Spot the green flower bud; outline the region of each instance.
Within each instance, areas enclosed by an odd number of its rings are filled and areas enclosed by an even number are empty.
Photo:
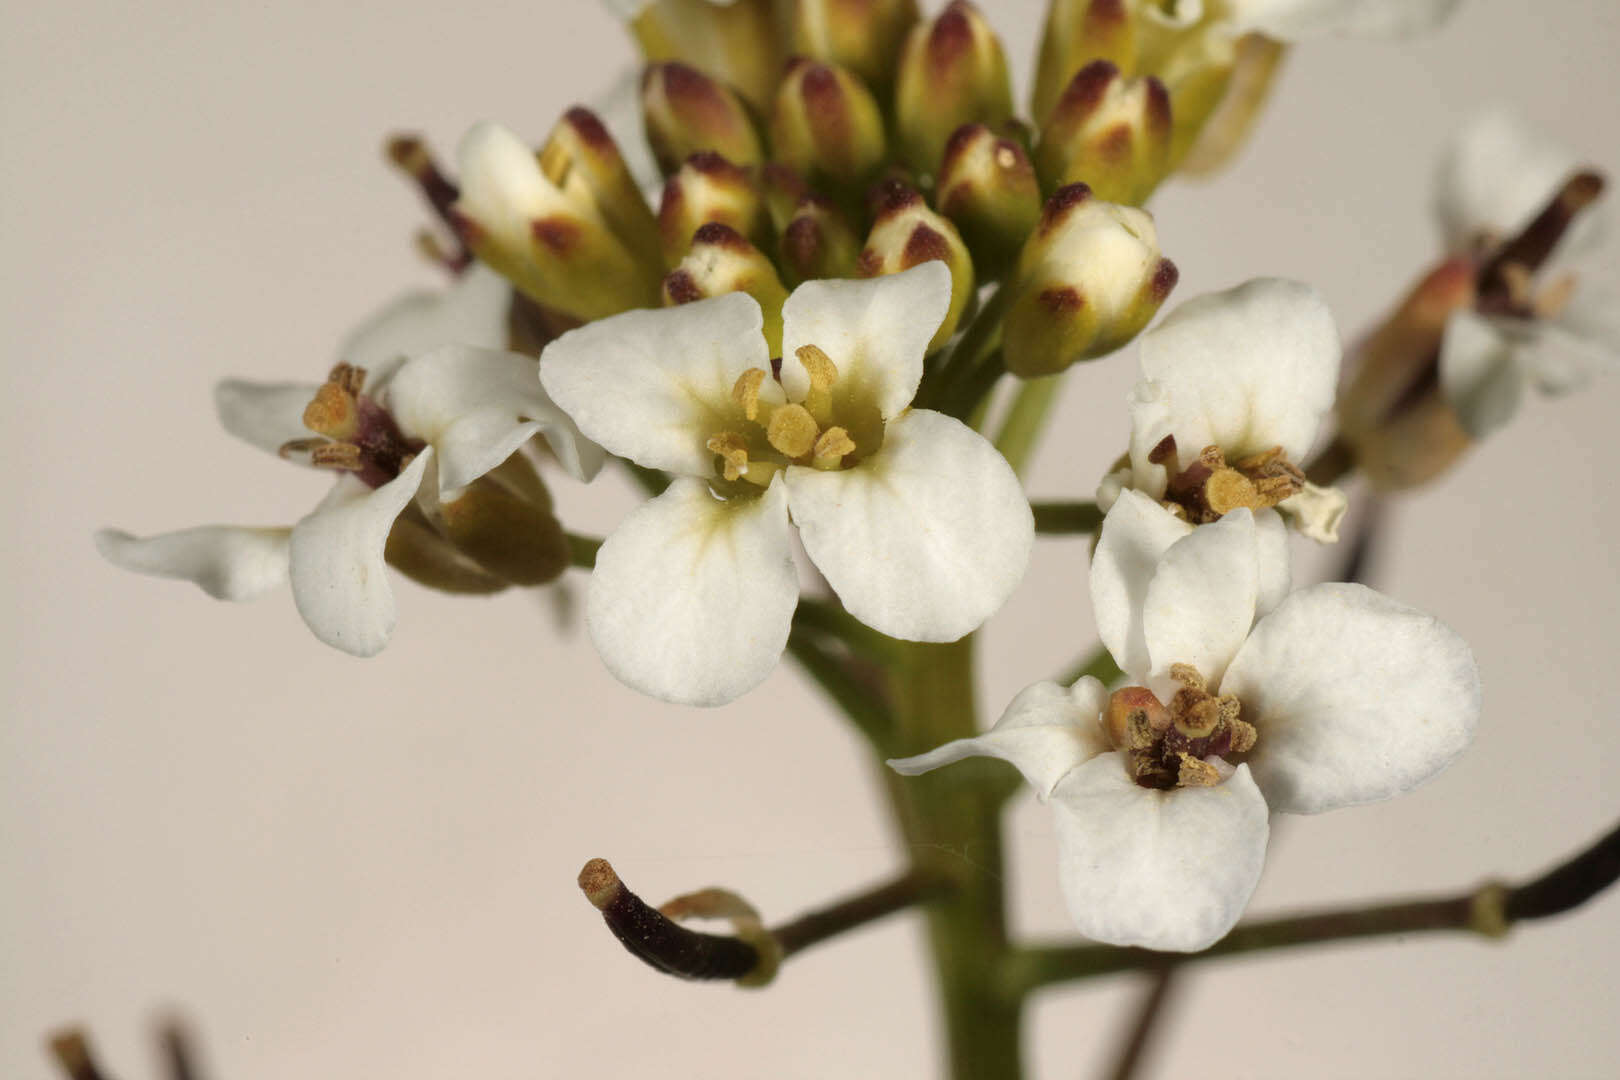
[[[734,292],[746,292],[760,304],[764,314],[764,335],[773,357],[781,354],[782,328],[782,307],[788,295],[770,260],[735,230],[723,224],[712,223],[697,229],[689,252],[676,269],[665,277],[662,290],[664,306],[672,306]]]
[[[946,146],[934,199],[938,208],[958,226],[972,254],[975,265],[984,276],[997,276],[1014,259],[1041,216],[1041,198],[1033,166],[1023,148],[1015,141],[999,137],[984,125],[967,125],[957,130]]]
[[[860,190],[883,163],[886,147],[882,119],[878,105],[862,81],[846,69],[798,58],[791,63],[777,93],[771,119],[771,137],[775,156],[813,184],[846,193]]]
[[[1137,21],[1138,56],[1135,73],[1139,76],[1155,75],[1169,91],[1173,124],[1170,153],[1170,168],[1178,167],[1227,93],[1236,60],[1237,44],[1218,9],[1206,11],[1200,20],[1187,25],[1151,6],[1141,12]]]
[[[811,194],[810,188],[799,174],[787,166],[776,162],[770,162],[761,169],[760,182],[767,210],[774,230],[779,232],[786,228],[797,212],[799,204]]]
[[[666,183],[661,200],[658,222],[666,263],[673,269],[690,250],[693,234],[706,223],[723,223],[744,236],[756,238],[765,235],[766,217],[763,200],[751,181],[748,170],[731,163],[717,153],[703,152],[692,156]]]
[[[647,61],[675,60],[696,67],[737,89],[752,106],[763,111],[768,107],[783,61],[772,13],[772,0],[737,0],[731,3],[716,3],[709,0],[613,0],[626,14],[632,31]]]
[[[1285,44],[1258,33],[1250,33],[1239,39],[1230,78],[1223,93],[1189,145],[1183,149],[1177,147],[1173,137],[1172,154],[1178,172],[1187,175],[1211,175],[1228,164],[1245,142],[1268,99],[1273,81],[1286,51]]]
[[[649,65],[640,83],[640,99],[647,140],[663,174],[669,175],[694,153],[715,151],[737,165],[752,166],[763,160],[765,153],[743,102],[730,89],[695,68],[676,62]]]
[[[605,125],[591,110],[576,106],[568,110],[555,126],[540,154],[540,168],[548,180],[571,197],[590,201],[618,238],[641,259],[658,258],[658,235],[656,221],[637,183]]]
[[[1045,205],[1040,224],[1025,245],[1014,280],[1007,287],[1014,290],[1003,324],[1005,364],[1010,371],[1025,378],[1058,373],[1077,361],[1101,356],[1123,346],[1145,327],[1174,287],[1179,276],[1174,264],[1160,256],[1153,218],[1145,211],[1097,200],[1082,183],[1062,188]]]
[[[615,232],[597,202],[599,192],[581,179],[559,186],[543,172],[538,156],[512,133],[494,124],[479,124],[464,137],[459,148],[461,190],[451,212],[464,243],[478,258],[509,279],[514,286],[545,309],[585,321],[656,303],[662,269],[655,256],[652,262]]]
[[[1136,58],[1136,25],[1126,0],[1051,0],[1042,38],[1031,102],[1031,115],[1038,121],[1048,116],[1073,76],[1090,62],[1099,59],[1109,60],[1126,72],[1133,71]]]
[[[908,31],[920,17],[916,0],[799,0],[793,5],[792,40],[794,53],[848,69],[857,75],[881,98],[886,98],[894,77],[894,59]]]
[[[952,274],[952,298],[944,321],[928,346],[930,352],[942,346],[953,334],[974,292],[974,267],[966,245],[951,221],[932,210],[915,190],[896,182],[888,184],[880,195],[872,229],[857,262],[856,275],[866,278],[898,273],[935,258],[945,262]]]
[[[1048,189],[1085,182],[1101,200],[1140,206],[1169,172],[1172,125],[1170,97],[1158,78],[1126,79],[1112,62],[1098,59],[1074,75],[1042,129],[1034,153],[1037,172]]]
[[[779,244],[782,265],[791,283],[795,285],[805,280],[854,276],[861,243],[846,217],[825,199],[811,195],[804,198],[782,232]]]
[[[963,124],[982,123],[996,128],[1009,119],[1013,111],[1010,81],[1001,43],[979,11],[965,0],[954,0],[935,19],[912,28],[900,56],[896,82],[896,120],[902,158],[920,174],[935,175],[949,136]]]

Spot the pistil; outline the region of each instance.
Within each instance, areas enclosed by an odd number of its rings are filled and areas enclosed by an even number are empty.
[[[1478,309],[1481,313],[1527,318],[1547,317],[1560,311],[1574,289],[1574,279],[1566,276],[1554,280],[1537,296],[1532,279],[1545,264],[1579,214],[1603,194],[1605,179],[1593,170],[1582,170],[1570,176],[1549,203],[1516,235],[1501,243],[1482,263],[1477,275]]]
[[[1167,707],[1146,687],[1127,687],[1112,694],[1103,722],[1115,746],[1126,752],[1129,772],[1138,785],[1161,790],[1218,784],[1224,775],[1217,759],[1251,750],[1258,739],[1255,727],[1241,719],[1241,704],[1234,695],[1212,695],[1199,671],[1187,665],[1172,665],[1171,675],[1181,686]]]

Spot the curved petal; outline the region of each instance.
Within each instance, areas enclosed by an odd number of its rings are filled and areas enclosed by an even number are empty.
[[[1120,753],[1096,757],[1070,772],[1053,792],[1061,887],[1072,918],[1083,934],[1101,942],[1191,953],[1213,945],[1236,924],[1257,884],[1263,867],[1269,831],[1267,806],[1245,765],[1216,786],[1158,791],[1138,786],[1128,777]]]
[[[1300,491],[1279,503],[1276,508],[1279,524],[1284,522],[1302,535],[1320,544],[1336,543],[1339,538],[1339,528],[1348,510],[1348,498],[1340,488],[1329,486],[1322,486],[1306,481]],[[1262,613],[1275,606],[1274,602],[1262,608]],[[1286,531],[1282,540],[1286,546]],[[1286,547],[1283,555],[1286,561]]]
[[[1259,561],[1253,516],[1247,509],[1237,509],[1174,543],[1164,554],[1148,585],[1141,618],[1153,676],[1166,676],[1174,663],[1190,664],[1216,686],[1254,623],[1259,586]]]
[[[339,361],[367,371],[366,392],[377,395],[405,358],[444,345],[463,345],[503,350],[508,344],[507,316],[513,294],[509,282],[483,264],[475,262],[446,291],[416,290],[395,298],[349,333],[338,348]]]
[[[1463,129],[1448,148],[1436,175],[1435,206],[1448,250],[1461,255],[1472,252],[1482,235],[1500,239],[1519,231],[1546,203],[1579,163],[1572,154],[1543,139],[1504,112],[1496,111],[1480,114]],[[1579,219],[1559,247],[1572,246],[1586,227]]]
[[[1366,37],[1403,37],[1433,29],[1450,16],[1461,0],[1228,0],[1228,9],[1238,29],[1258,31],[1286,42],[1331,35]]]
[[[1314,440],[1322,417],[1333,407],[1342,348],[1332,316],[1323,298],[1309,285],[1281,279],[1256,279],[1224,292],[1200,296],[1178,307],[1158,327],[1142,336],[1140,350],[1141,376],[1155,387],[1139,389],[1132,402],[1131,461],[1140,487],[1162,491],[1164,470],[1147,459],[1164,435],[1175,435],[1181,466],[1189,465],[1205,446],[1217,445],[1232,460],[1281,446],[1291,460],[1301,461]]]
[[[1069,770],[1112,748],[1099,720],[1108,700],[1108,692],[1096,678],[1086,676],[1067,689],[1054,682],[1037,683],[1018,693],[992,729],[978,736],[955,740],[921,755],[886,762],[901,775],[916,775],[974,756],[989,756],[1014,764],[1043,802]]]
[[[103,529],[93,534],[96,547],[103,557],[120,568],[154,576],[189,580],[215,599],[247,601],[281,585],[287,579],[289,529],[222,526],[203,526],[141,538],[121,530]]]
[[[1154,500],[1134,489],[1123,490],[1103,521],[1090,572],[1090,587],[1096,625],[1102,642],[1126,674],[1136,681],[1146,680],[1151,664],[1142,617],[1150,582],[1162,556],[1172,545],[1192,532],[1194,527],[1176,517]]]
[[[1481,438],[1505,425],[1518,410],[1523,396],[1524,374],[1517,361],[1515,345],[1490,321],[1469,309],[1455,311],[1447,321],[1440,352],[1440,376],[1442,391],[1466,431],[1474,438]]]
[[[713,473],[714,453],[705,447],[709,437],[738,422],[740,408],[730,395],[739,377],[750,368],[770,368],[763,332],[763,315],[757,302],[745,293],[731,293],[662,310],[637,310],[598,320],[566,333],[548,345],[541,356],[540,375],[545,391],[577,424],[586,437],[641,465],[691,476],[707,476]],[[782,401],[780,387],[768,378],[760,387],[765,400]]]
[[[297,610],[318,639],[353,656],[369,657],[383,650],[396,624],[396,608],[384,561],[385,545],[395,519],[416,494],[433,453],[431,447],[420,452],[395,479],[373,491],[352,476],[343,475],[322,503],[292,529],[290,548],[290,579]]]
[[[1276,509],[1263,509],[1254,515],[1259,563],[1259,587],[1256,602],[1256,616],[1263,616],[1275,608],[1291,591],[1291,561],[1288,538],[1289,528]]]
[[[808,376],[795,351],[804,345],[815,345],[825,352],[839,370],[838,390],[875,404],[884,419],[896,417],[912,400],[920,383],[927,346],[945,318],[951,299],[951,273],[942,262],[930,261],[898,274],[860,280],[813,280],[798,286],[783,305],[783,350],[781,379],[791,401],[803,401],[809,387]]]
[[[536,433],[544,433],[568,471],[578,479],[588,479],[587,468],[602,463],[601,450],[586,442],[565,414],[543,393],[535,359],[517,353],[454,345],[438,348],[407,361],[388,385],[388,409],[404,431],[431,442],[438,454],[439,491],[444,498],[494,468]]]
[[[989,442],[957,420],[929,410],[913,410],[886,424],[883,446],[873,457],[851,469],[830,472],[794,465],[785,474],[790,506],[805,549],[853,616],[884,633],[907,640],[953,641],[972,631],[1000,607],[1025,574],[1033,544],[1033,516],[1015,473]]]
[[[1310,813],[1385,799],[1422,783],[1454,760],[1473,738],[1480,708],[1480,682],[1472,654],[1460,637],[1439,621],[1357,584],[1325,583],[1298,591],[1259,623],[1231,666],[1220,688],[1241,698],[1244,718],[1256,726],[1260,737],[1250,759],[1258,783],[1275,811]]]
[[[232,378],[220,381],[214,388],[213,397],[218,419],[227,432],[248,443],[273,454],[279,454],[280,448],[292,441],[312,438],[315,434],[303,424],[303,414],[320,387],[313,383],[264,383]]]
[[[630,513],[599,550],[587,601],[587,625],[600,655],[612,674],[633,688],[660,699],[683,704],[711,706],[732,701],[764,680],[775,666],[785,646],[798,596],[798,582],[791,551],[785,487],[777,481],[758,499],[720,503],[701,480],[678,478],[661,494]]]
[[[457,148],[460,195],[456,207],[503,246],[520,252],[532,243],[531,222],[559,209],[571,209],[561,193],[543,174],[536,153],[513,132],[497,123],[482,121],[467,130]]]

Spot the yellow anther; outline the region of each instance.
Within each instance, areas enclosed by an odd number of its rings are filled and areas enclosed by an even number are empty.
[[[831,390],[838,378],[838,369],[832,360],[818,346],[806,345],[796,350],[796,355],[804,366],[809,377],[810,387],[803,404],[820,424],[829,424],[831,419]]]
[[[1214,786],[1220,782],[1220,772],[1214,765],[1187,754],[1181,754],[1177,780],[1178,787],[1196,787]]]
[[[804,406],[791,404],[777,409],[772,413],[767,430],[767,439],[771,446],[790,459],[797,459],[809,454],[816,444],[818,427],[815,419]]]
[[[1230,753],[1245,753],[1252,749],[1258,740],[1258,732],[1254,725],[1241,720],[1234,720],[1231,724],[1231,736]]]
[[[726,480],[737,480],[749,468],[749,458],[746,441],[743,436],[732,432],[722,432],[708,438],[706,448],[723,459],[723,472]]]
[[[1254,483],[1236,469],[1220,468],[1211,474],[1204,486],[1204,499],[1210,510],[1218,516],[1242,507],[1257,509],[1265,505]]]
[[[317,467],[330,468],[348,471],[359,471],[363,466],[360,448],[352,443],[337,442],[323,444],[312,449],[310,458],[311,464]]]
[[[321,385],[303,413],[303,423],[308,429],[338,440],[348,439],[358,432],[358,420],[355,395],[341,381],[333,380]],[[332,373],[337,376],[343,369],[342,365]]]
[[[1207,685],[1202,675],[1193,665],[1177,663],[1171,665],[1170,676],[1175,682],[1188,689],[1202,692],[1206,690]]]
[[[363,387],[366,374],[366,369],[340,362],[333,367],[328,376],[328,382],[335,383],[349,394],[357,396]]]
[[[856,445],[843,428],[834,426],[824,431],[817,440],[813,448],[813,465],[817,468],[827,470],[840,468],[845,455],[854,452]]]
[[[759,413],[759,404],[760,388],[767,374],[763,369],[751,368],[746,371],[738,378],[731,391],[733,399],[743,408],[745,417],[749,420],[757,420]]]

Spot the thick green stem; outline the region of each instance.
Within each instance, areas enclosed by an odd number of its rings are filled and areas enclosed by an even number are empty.
[[[952,1080],[1016,1080],[1021,1074],[1020,1048],[1021,1004],[1019,997],[1002,993],[1005,981],[999,977],[1008,952],[1003,893],[1003,859],[1000,810],[1005,798],[1005,777],[994,774],[997,763],[976,759],[917,777],[891,780],[888,786],[901,830],[915,866],[951,875],[959,886],[928,907],[928,927],[946,1028]],[[951,644],[909,644],[890,672],[898,752],[911,755],[977,732],[972,636]]]

